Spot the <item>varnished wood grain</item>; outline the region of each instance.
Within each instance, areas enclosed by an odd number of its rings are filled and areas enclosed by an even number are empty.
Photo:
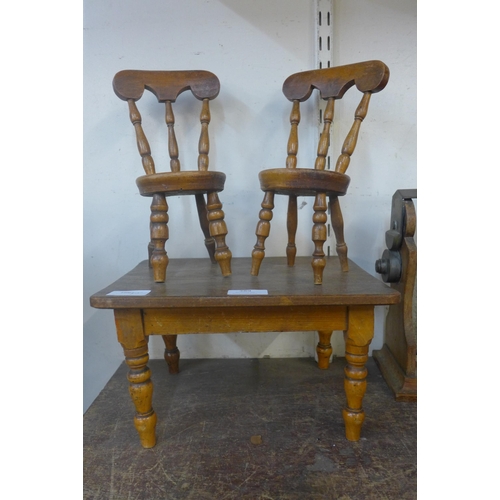
[[[153,270],[154,280],[160,282],[164,280],[169,259],[165,247],[166,242],[169,237],[168,222],[169,218],[168,213],[168,204],[163,193],[154,192],[152,196],[150,223],[151,246],[150,259],[150,264]]]
[[[321,98],[326,99],[332,97],[337,99],[342,98],[346,91],[355,84],[359,91],[376,93],[384,89],[389,79],[389,69],[382,61],[367,61],[342,66],[306,71],[294,74],[288,77],[283,84],[283,93],[290,101],[297,100],[301,102],[307,100],[315,88],[321,92]]]
[[[330,129],[334,114],[334,108],[335,100],[329,97],[326,108],[323,114],[323,120],[324,124],[323,128],[318,145],[317,154],[317,158],[314,166],[315,170],[324,170],[326,163],[326,157],[328,153],[330,146],[330,136],[331,134]]]
[[[202,108],[200,116],[200,120],[202,128],[200,135],[199,143],[198,170],[200,171],[204,171],[208,170],[209,162],[209,157],[208,155],[210,142],[209,144],[208,126],[210,122],[211,118],[208,99],[204,99]]]
[[[256,243],[252,252],[252,264],[250,272],[252,276],[257,276],[259,273],[260,266],[265,254],[265,240],[269,235],[272,217],[273,217],[272,209],[274,208],[274,199],[275,193],[272,191],[265,191],[264,198],[261,204],[261,209],[259,213],[259,221],[257,225],[255,233],[257,237]]]
[[[170,101],[174,103],[179,94],[187,90],[191,90],[194,96],[199,100],[208,99],[214,99],[219,94],[220,88],[220,83],[217,77],[213,73],[201,70],[161,71],[135,70],[124,70],[117,73],[113,80],[113,88],[118,97],[124,100],[132,99],[137,100],[141,98],[146,89],[152,92],[160,102]]]
[[[321,186],[321,192],[327,193],[327,196],[341,196],[346,194],[350,181],[349,176],[332,171],[318,170],[303,168],[283,168],[279,169],[267,169],[260,172],[259,175],[260,186],[263,191],[271,191],[277,194],[285,195],[304,196],[315,196],[319,191],[318,186]]]
[[[310,306],[295,306],[292,315],[289,306],[231,307],[197,307],[195,313],[188,307],[164,308],[152,308],[144,310],[143,317],[145,331],[147,335],[163,335],[172,332],[179,334],[225,333],[246,332],[275,332],[333,330],[340,331],[344,330],[348,327],[347,314],[347,306],[333,308],[329,306]]]
[[[142,326],[141,311],[137,309],[129,309],[125,310],[115,310],[115,319],[118,340],[123,348],[126,362],[129,367],[129,372],[127,376],[129,383],[129,392],[137,413],[134,418],[134,423],[143,447],[148,448],[154,447],[156,443],[155,429],[157,418],[152,406],[153,387],[150,370],[147,364],[149,359],[147,338]]]
[[[174,374],[179,374],[179,364],[180,352],[177,346],[177,335],[165,334],[167,335],[162,335],[165,345],[164,357],[169,369],[169,373]]]
[[[151,220],[151,240],[148,247],[148,251],[156,282],[165,282],[168,260],[165,248],[165,244],[168,238],[168,206],[164,197],[184,195],[195,195],[200,225],[205,238],[205,244],[211,261],[219,264],[223,277],[230,274],[231,253],[225,242],[227,231],[221,204],[217,193],[223,190],[226,176],[223,172],[208,171],[210,142],[208,128],[211,119],[209,102],[219,94],[220,83],[216,75],[207,71],[196,70],[178,71],[159,71],[125,70],[117,73],[113,80],[113,89],[119,98],[128,102],[130,119],[135,129],[137,146],[146,175],[137,178],[136,183],[141,195],[153,197]],[[175,130],[175,117],[172,104],[177,99],[178,95],[189,89],[195,97],[202,101],[200,116],[201,131],[198,146],[198,171],[181,171],[178,142]],[[152,92],[160,102],[165,104],[165,123],[167,127],[168,149],[170,160],[170,172],[157,172],[148,141],[142,125],[142,118],[136,103],[142,96],[145,90]]]
[[[215,242],[215,247],[214,258],[219,264],[223,276],[226,277],[231,274],[231,262],[232,254],[225,242],[225,238],[228,232],[224,218],[224,212],[222,209],[222,204],[219,199],[218,195],[216,191],[211,191],[207,193],[207,218],[209,222],[209,231]]]
[[[322,282],[323,271],[326,264],[325,254],[323,248],[324,243],[327,238],[326,221],[327,223],[327,200],[325,192],[316,193],[313,209],[314,207],[313,221],[312,238],[314,245],[314,249],[312,263],[315,284],[321,284]]]
[[[290,195],[288,203],[287,220],[287,225],[288,243],[286,248],[287,262],[289,266],[294,266],[297,250],[295,242],[295,238],[298,224],[298,218],[297,195]]]
[[[213,171],[186,171],[184,172],[168,172],[142,176],[136,179],[136,183],[142,196],[152,196],[158,192],[162,192],[166,195],[171,196],[205,194],[210,191],[214,191],[219,192],[223,190],[226,177],[225,173]]]
[[[334,232],[336,240],[336,250],[339,258],[342,271],[346,273],[349,269],[347,254],[347,246],[344,239],[344,223],[339,200],[337,196],[330,196],[330,211],[332,228]]]
[[[206,204],[205,196],[201,193],[196,193],[195,197],[198,214],[199,219],[202,230],[205,237],[205,244],[211,260],[213,264],[217,263],[215,256],[215,242],[214,238],[210,234],[208,216],[208,212]]]
[[[315,287],[310,277],[310,259],[306,257],[297,257],[295,266],[289,267],[285,257],[269,257],[262,262],[262,273],[255,277],[249,275],[251,264],[251,258],[232,258],[232,275],[222,280],[217,269],[213,267],[207,259],[170,259],[169,268],[169,280],[164,283],[154,283],[152,272],[145,260],[117,281],[91,297],[90,302],[93,307],[107,309],[138,307],[145,308],[245,306],[344,305],[369,304],[374,305],[385,305],[398,303],[400,299],[399,293],[364,271],[350,260],[350,273],[342,273],[337,257],[326,257],[328,267],[331,271],[331,277],[323,283],[323,287]],[[109,296],[107,293],[118,290],[138,290],[136,289],[152,290],[147,296]],[[255,289],[268,290],[269,295],[261,295],[227,296],[230,289],[244,290]]]
[[[293,103],[290,118],[291,128],[287,146],[286,168],[273,168],[261,171],[259,177],[261,190],[265,192],[262,207],[267,203],[266,212],[261,210],[256,232],[257,240],[252,253],[253,261],[251,275],[258,275],[261,263],[265,253],[264,243],[270,232],[269,222],[272,218],[272,207],[267,201],[271,195],[277,194],[289,196],[292,208],[297,196],[315,196],[312,237],[314,245],[312,263],[314,284],[321,285],[323,281],[323,272],[325,265],[322,248],[325,238],[323,229],[326,222],[324,215],[325,196],[330,197],[330,203],[334,210],[332,214],[332,223],[337,241],[337,249],[344,273],[348,271],[347,248],[343,233],[343,219],[338,197],[346,194],[350,181],[346,173],[357,143],[361,124],[367,114],[371,95],[384,89],[389,79],[389,69],[382,61],[367,61],[348,65],[300,72],[292,75],[286,79],[283,85],[283,94]],[[299,140],[300,104],[311,96],[315,88],[323,99],[328,101],[323,115],[323,129],[318,142],[317,155],[313,168],[297,168],[297,156]],[[334,119],[335,100],[342,98],[348,89],[354,86],[363,94],[354,114],[354,121],[341,149],[334,171],[326,170],[328,153],[330,148],[331,125]],[[296,228],[294,210],[289,208],[287,218],[289,239],[286,251],[289,256],[289,264],[293,266],[294,238]]]
[[[330,364],[330,360],[333,350],[331,343],[331,337],[333,332],[329,329],[325,330],[318,330],[319,340],[316,349],[317,354],[318,358],[318,368],[325,370],[329,368]],[[346,326],[342,329],[345,330]]]
[[[342,413],[345,422],[347,439],[351,441],[359,441],[361,432],[361,428],[365,418],[365,413],[362,404],[367,386],[366,378],[367,374],[366,363],[368,359],[369,346],[373,337],[374,319],[374,308],[363,304],[349,308],[348,328],[344,331],[345,345],[345,355],[347,363],[345,370],[344,387],[346,395],[346,406]]]
[[[149,143],[142,127],[142,117],[135,103],[132,99],[128,99],[129,109],[129,118],[134,127],[136,135],[136,141],[139,153],[141,157],[144,170],[148,175],[155,173],[155,164],[151,154],[151,149]]]
[[[288,143],[287,150],[288,154],[286,162],[286,168],[295,168],[297,164],[297,154],[299,145],[298,132],[298,125],[300,122],[300,108],[299,101],[295,100],[293,104],[292,110],[290,116],[290,120],[291,128]]]
[[[170,166],[171,172],[179,172],[181,168],[179,157],[179,150],[174,128],[175,120],[171,102],[168,100],[165,104],[165,121],[167,125],[168,131],[168,146],[170,159]]]
[[[355,120],[343,144],[342,150],[336,164],[335,171],[344,174],[346,171],[349,165],[351,157],[356,147],[361,124],[367,114],[371,93],[369,92],[365,92],[362,97],[360,103],[355,112]]]
[[[152,389],[147,361],[147,338],[151,335],[162,335],[166,345],[165,357],[171,372],[179,372],[179,352],[176,346],[177,334],[197,333],[319,331],[320,341],[317,349],[320,367],[327,370],[331,353],[329,337],[334,329],[345,331],[347,367],[345,373],[345,391],[347,404],[343,413],[347,439],[356,441],[360,439],[364,413],[362,402],[366,387],[366,367],[368,348],[374,333],[373,326],[374,305],[389,304],[399,301],[399,294],[353,264],[351,273],[343,273],[336,259],[331,259],[331,263],[338,266],[338,280],[333,280],[331,286],[317,287],[305,279],[304,269],[308,268],[303,258],[297,258],[297,266],[289,266],[285,258],[269,258],[265,265],[266,269],[261,277],[248,276],[251,259],[238,257],[234,262],[234,273],[226,279],[217,279],[210,263],[203,259],[180,259],[172,261],[173,275],[167,283],[157,283],[146,261],[109,287],[92,296],[90,300],[93,307],[114,309],[118,335],[131,370],[129,377],[131,395],[137,410],[136,427],[144,447],[154,446],[154,426],[156,418],[151,405]],[[128,290],[147,290],[147,295],[109,295],[110,292],[123,292]],[[252,295],[249,290],[266,291],[264,295]],[[232,290],[240,291],[239,295],[228,294]]]

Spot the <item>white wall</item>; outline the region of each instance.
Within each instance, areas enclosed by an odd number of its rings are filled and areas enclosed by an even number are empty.
[[[226,188],[221,194],[229,233],[226,240],[234,256],[249,256],[255,242],[255,227],[262,197],[257,178],[259,170],[284,165],[290,105],[281,92],[282,81],[291,73],[315,68],[315,1],[257,0],[253,2],[224,0],[178,2],[173,0],[149,0],[137,1],[85,0],[84,9],[84,410],[88,407],[124,358],[116,338],[112,312],[92,309],[88,304],[89,296],[114,281],[146,257],[146,247],[149,240],[149,199],[139,196],[134,179],[143,173],[126,107],[113,93],[111,83],[114,74],[121,69],[208,69],[219,76],[222,91],[212,105],[210,166],[227,173]],[[352,186],[342,203],[350,258],[374,275],[374,263],[385,249],[384,236],[390,216],[391,197],[396,189],[416,187],[416,3],[412,0],[336,0],[334,15],[334,64],[343,64],[370,59],[382,59],[392,71],[387,89],[373,97],[349,171]],[[182,357],[259,357],[314,356],[316,340],[314,332],[288,333],[181,336],[178,342]],[[166,245],[169,256],[205,257],[203,239],[184,236],[181,227],[188,226],[200,237],[193,199],[169,199],[170,237]],[[186,92],[176,102],[177,130],[182,166],[194,169],[199,129],[181,121],[181,112],[199,104],[190,102]],[[311,166],[316,152],[315,110],[312,102],[302,110],[299,166]],[[286,201],[277,199],[270,238],[266,241],[266,255],[284,255]],[[310,255],[313,247],[310,238],[312,210],[309,198],[300,213],[297,239],[299,255]],[[139,103],[144,119],[150,111],[161,119],[164,110],[147,94]],[[345,134],[352,121],[352,105],[347,116],[339,105],[336,133]],[[166,148],[157,149],[154,132],[150,140],[157,167],[167,164]],[[382,346],[384,308],[379,308],[373,349]],[[161,358],[164,354],[161,338],[151,338],[150,357]],[[332,338],[337,354],[343,355],[340,332]]]

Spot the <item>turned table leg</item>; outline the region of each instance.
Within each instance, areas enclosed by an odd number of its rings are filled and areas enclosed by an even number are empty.
[[[164,358],[167,363],[169,370],[169,374],[179,374],[179,362],[180,354],[179,350],[177,346],[177,335],[162,335],[163,340],[165,344]]]
[[[130,396],[135,406],[136,412],[134,423],[140,437],[141,445],[145,448],[153,448],[156,443],[155,430],[157,417],[152,407],[153,384],[150,378],[151,374],[147,364],[149,359],[148,350],[148,339],[144,333],[141,312],[137,309],[125,310],[119,309],[114,311],[118,340],[123,347],[126,363],[129,368],[128,379]]]
[[[329,368],[330,360],[333,351],[332,347],[331,342],[332,331],[318,331],[319,337],[319,341],[317,345],[316,350],[318,357],[318,367],[325,370]]]
[[[374,333],[374,306],[355,306],[349,308],[348,319],[348,330],[344,332],[346,347],[346,361],[344,386],[346,397],[346,407],[343,411],[345,426],[346,438],[351,441],[359,441],[361,429],[365,416],[362,403],[366,388],[367,369],[365,365],[368,359],[368,349]]]

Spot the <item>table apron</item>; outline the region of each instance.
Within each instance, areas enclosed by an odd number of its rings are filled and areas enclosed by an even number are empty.
[[[200,333],[262,332],[309,331],[323,331],[346,330],[348,306],[278,306],[262,307],[248,306],[250,307],[172,308],[148,308],[142,310],[145,335],[154,335]]]

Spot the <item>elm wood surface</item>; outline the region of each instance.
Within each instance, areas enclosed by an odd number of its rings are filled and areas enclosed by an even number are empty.
[[[251,266],[251,258],[233,258],[233,274],[223,280],[207,259],[171,259],[169,280],[163,283],[156,283],[146,260],[114,283],[91,297],[90,302],[94,308],[114,309],[118,340],[123,348],[129,371],[130,392],[136,408],[135,424],[143,447],[152,447],[156,444],[155,427],[157,418],[152,406],[152,394],[153,390],[148,362],[148,335],[162,335],[167,348],[166,357],[171,372],[178,372],[178,351],[175,344],[176,335],[194,333],[318,331],[321,338],[317,349],[320,367],[327,370],[331,350],[330,339],[333,331],[343,330],[346,344],[346,364],[344,385],[347,403],[343,413],[347,440],[359,441],[364,415],[362,402],[366,387],[368,348],[373,337],[374,306],[398,303],[400,294],[373,277],[351,262],[351,273],[342,273],[337,257],[328,258],[334,276],[321,287],[314,287],[309,278],[308,258],[298,257],[296,266],[288,266],[285,258],[267,258],[261,276],[251,276],[248,272]],[[108,295],[112,291],[151,290],[146,296],[124,296]],[[228,295],[228,290],[267,290],[269,295]]]
[[[150,263],[153,269],[156,282],[165,282],[169,259],[165,250],[165,244],[169,237],[168,224],[169,222],[167,196],[194,195],[201,228],[205,238],[205,243],[211,262],[218,263],[224,277],[231,273],[231,253],[225,242],[227,232],[223,209],[217,193],[223,190],[226,176],[222,172],[208,171],[210,142],[208,128],[211,119],[209,102],[218,96],[221,84],[215,74],[203,70],[164,71],[124,70],[117,73],[113,80],[113,88],[117,96],[128,103],[130,119],[135,129],[138,149],[146,175],[137,178],[136,183],[142,196],[152,197],[150,224],[151,240],[148,248]],[[172,105],[180,94],[187,90],[191,91],[195,98],[202,101],[200,117],[201,130],[198,148],[198,171],[181,171],[177,138],[175,132],[175,118]],[[168,148],[170,159],[170,172],[157,173],[150,146],[142,126],[142,118],[136,104],[146,89],[157,97],[159,103],[165,103],[165,122],[168,133]],[[190,238],[186,237],[186,245]]]
[[[155,387],[154,404],[159,417],[157,427],[158,442],[154,449],[146,450],[136,446],[137,435],[130,418],[134,406],[126,396],[128,366],[123,362],[83,417],[83,499],[88,500],[187,500],[254,500],[259,499],[294,500],[359,500],[376,499],[413,500],[417,498],[417,403],[397,403],[371,357],[367,360],[368,386],[364,402],[367,415],[361,440],[352,443],[343,437],[343,422],[341,411],[344,404],[343,383],[344,358],[336,358],[327,370],[318,370],[312,358],[260,359],[187,359],[182,361],[182,376],[170,376],[162,359],[150,360],[150,366]]]
[[[326,261],[323,247],[327,237],[326,225],[328,208],[331,215],[331,222],[337,243],[336,247],[343,271],[348,271],[347,246],[344,240],[344,227],[343,218],[338,197],[346,194],[351,179],[345,173],[349,165],[357,143],[361,123],[367,115],[371,95],[384,89],[389,79],[389,69],[382,61],[367,61],[348,65],[296,73],[287,78],[283,85],[283,92],[286,98],[292,102],[292,110],[290,116],[291,129],[287,146],[286,168],[277,168],[264,170],[259,173],[260,186],[264,194],[256,230],[257,240],[252,253],[252,275],[258,275],[261,263],[265,255],[265,240],[269,236],[274,205],[274,194],[285,195],[289,197],[287,216],[288,243],[286,249],[288,264],[293,267],[296,253],[295,237],[297,226],[297,196],[315,196],[314,205],[312,239],[315,246],[311,263],[315,284],[322,284]],[[320,136],[314,168],[297,168],[297,155],[299,142],[298,127],[300,120],[300,103],[308,99],[312,94],[314,89],[318,90],[321,98],[328,101],[323,116],[323,130]],[[362,93],[361,100],[355,112],[353,124],[345,140],[334,171],[325,170],[330,143],[330,130],[334,115],[335,100],[342,98],[347,90],[354,86]]]

